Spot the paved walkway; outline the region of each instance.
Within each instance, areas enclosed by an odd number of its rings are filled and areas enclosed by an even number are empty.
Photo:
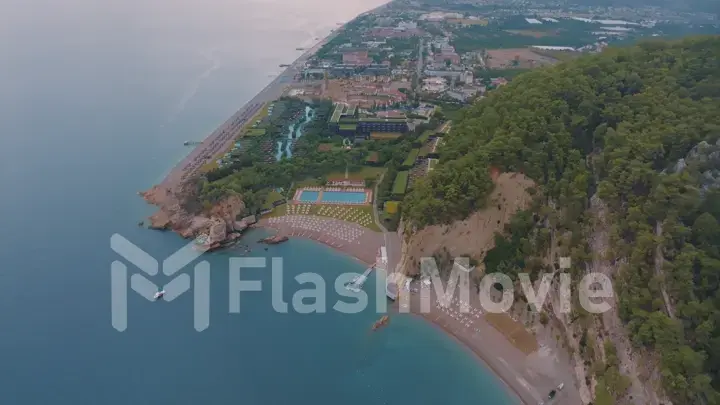
[[[376,183],[374,192],[373,209],[374,220],[380,229],[383,235],[384,245],[386,249],[388,257],[388,273],[395,272],[400,260],[400,251],[401,241],[396,232],[389,232],[385,227],[380,219],[378,209],[378,192],[379,186],[382,182],[387,171],[384,171]]]

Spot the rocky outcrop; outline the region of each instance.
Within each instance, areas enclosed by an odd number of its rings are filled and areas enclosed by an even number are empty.
[[[176,232],[184,238],[193,238],[203,235],[207,236],[204,245],[213,246],[220,244],[229,239],[233,239],[231,233],[235,231],[235,218],[244,211],[245,205],[240,195],[233,195],[228,197],[216,204],[209,210],[201,209],[195,198],[194,188],[193,184],[186,184],[173,189],[159,184],[147,191],[138,193],[148,202],[158,207],[158,211],[149,218],[151,229],[164,230],[171,230]]]
[[[684,158],[679,159],[672,169],[673,173],[683,172],[689,168],[696,170],[701,174],[701,193],[711,189],[720,188],[720,139],[713,145],[703,141],[694,146]]]
[[[257,223],[257,219],[255,215],[245,217],[241,220],[235,222],[234,226],[234,230],[238,232],[240,232]]]

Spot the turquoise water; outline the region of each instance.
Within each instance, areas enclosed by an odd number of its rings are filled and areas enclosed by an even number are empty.
[[[365,203],[367,197],[365,192],[335,191],[323,191],[321,201],[326,203],[349,204],[361,204]],[[303,190],[298,198],[298,201],[303,202],[317,202],[320,197],[320,192],[317,191]]]
[[[298,199],[299,201],[304,202],[317,202],[317,201],[319,197],[319,193],[320,192],[316,191],[303,190],[300,195]]]
[[[323,191],[322,202],[345,204],[361,204],[365,203],[367,196],[365,192],[334,191]]]
[[[304,128],[312,119],[315,111],[310,107],[306,106],[304,115],[300,121],[289,125],[287,130],[286,139],[282,140],[276,142],[277,146],[277,150],[275,156],[276,161],[280,161],[284,156],[288,158],[292,158],[292,150],[295,140],[302,137]]]
[[[275,156],[275,161],[280,161],[283,157],[285,150],[284,145],[286,141],[284,140],[279,140],[276,142],[277,150]],[[288,134],[287,137],[291,137],[295,129],[295,124],[290,124],[287,130]]]
[[[5,404],[225,404],[269,405],[284,404],[456,404],[503,405],[513,403],[494,376],[454,341],[422,321],[408,316],[393,316],[390,326],[375,334],[367,332],[378,316],[372,309],[356,314],[280,314],[272,311],[272,291],[242,293],[240,314],[229,314],[229,259],[240,253],[230,251],[203,256],[211,265],[211,326],[200,334],[193,329],[192,294],[187,293],[170,303],[151,303],[131,292],[128,299],[128,330],[119,333],[110,323],[110,262],[123,259],[110,248],[110,237],[118,232],[161,261],[187,242],[172,233],[153,232],[136,225],[153,210],[134,194],[158,181],[189,150],[182,142],[203,137],[266,84],[269,72],[294,58],[296,46],[304,47],[373,3],[350,0],[339,6],[329,0],[237,2],[168,1],[2,0],[0,48],[4,63],[0,73],[0,189],[0,326],[0,403]],[[285,265],[284,296],[288,301],[302,287],[291,277],[306,271],[318,272],[331,282],[338,273],[363,270],[357,262],[310,241],[295,240],[265,249],[252,243],[252,255],[282,257]],[[268,269],[249,269],[241,277],[269,282],[272,272]],[[153,281],[161,285],[171,280],[160,273]],[[263,235],[257,231],[245,239],[253,242]]]

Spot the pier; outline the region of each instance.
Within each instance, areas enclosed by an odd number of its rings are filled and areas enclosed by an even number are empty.
[[[375,268],[375,265],[366,269],[364,273],[353,280],[353,281],[346,285],[346,288],[354,292],[359,292],[363,286],[367,279],[369,275]]]

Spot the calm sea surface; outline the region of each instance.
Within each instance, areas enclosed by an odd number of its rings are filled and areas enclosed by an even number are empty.
[[[150,303],[130,292],[128,329],[120,334],[110,324],[110,263],[120,257],[110,249],[110,236],[117,232],[161,259],[185,244],[177,235],[140,229],[135,223],[152,212],[134,192],[151,187],[189,150],[181,142],[201,138],[236,110],[298,54],[295,48],[308,46],[342,22],[378,4],[378,0],[260,0],[125,0],[0,0],[0,403],[5,404],[321,404],[511,404],[500,383],[464,349],[426,323],[411,317],[393,316],[390,327],[377,334],[368,331],[378,316],[373,309],[357,314],[275,314],[272,309],[270,291],[242,293],[240,314],[228,314],[228,260],[233,252],[211,254],[211,326],[200,334],[193,329],[192,294],[186,294],[171,303]],[[306,271],[319,272],[331,282],[338,273],[364,270],[355,261],[309,241],[295,240],[280,246],[254,248],[253,255],[282,256],[285,264],[284,296],[288,302],[301,286],[290,277]],[[270,269],[255,269],[242,276],[270,283]],[[161,274],[154,281],[161,285],[168,281]],[[331,292],[328,307],[338,298]],[[258,240],[260,230],[246,240]]]

